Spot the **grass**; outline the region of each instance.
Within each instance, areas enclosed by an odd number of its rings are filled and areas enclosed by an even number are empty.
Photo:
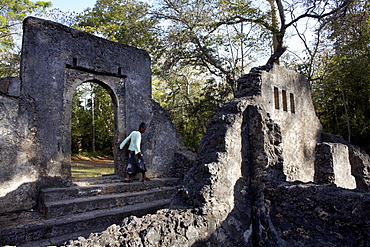
[[[88,166],[72,166],[72,177],[98,177],[104,175],[114,174],[114,169],[112,168],[103,168],[99,167],[99,168]]]
[[[92,158],[77,156],[73,157],[72,156],[71,164],[72,168],[71,166],[72,177],[98,177],[104,175],[114,174],[114,161],[110,159]]]

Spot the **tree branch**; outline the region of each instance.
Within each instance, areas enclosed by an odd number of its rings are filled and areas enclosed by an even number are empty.
[[[307,18],[312,18],[321,20],[322,19],[336,13],[342,12],[346,12],[346,9],[347,11],[349,4],[354,0],[346,0],[337,8],[336,8],[329,12],[322,14],[313,14],[309,13],[309,10],[305,13],[292,20],[291,22],[285,25],[285,29],[289,27],[300,20],[300,19]]]

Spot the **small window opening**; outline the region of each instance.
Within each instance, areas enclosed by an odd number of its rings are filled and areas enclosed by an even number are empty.
[[[120,67],[118,67],[118,75],[121,75],[122,71],[122,68]]]
[[[295,107],[294,96],[291,92],[290,94],[290,104],[291,112],[294,113],[295,113]]]
[[[73,66],[76,67],[77,67],[77,58],[73,58]]]
[[[279,92],[278,88],[274,87],[274,99],[275,109],[279,109]]]
[[[284,111],[287,111],[287,102],[286,91],[284,90],[282,90],[282,94],[283,108]]]

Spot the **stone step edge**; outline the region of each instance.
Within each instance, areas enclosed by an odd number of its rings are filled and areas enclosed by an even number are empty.
[[[121,182],[124,178],[124,177],[116,175],[101,175],[103,176],[91,177],[72,177],[71,179],[72,183],[84,182],[97,181],[113,181],[117,180],[117,181],[121,180]]]
[[[116,194],[112,194],[99,196],[95,196],[65,200],[56,201],[47,203],[41,207],[42,211],[41,211],[46,219],[50,219],[62,216],[63,215],[73,215],[91,211],[102,210],[110,208],[124,207],[130,205],[136,205],[134,204],[149,202],[146,198],[150,198],[154,196],[157,199],[153,201],[162,199],[165,197],[170,197],[169,193],[177,194],[177,187],[163,187],[161,188],[155,188],[151,190],[136,192],[129,192]],[[72,204],[77,205],[77,211],[75,211],[76,207],[70,208],[71,212],[63,212],[65,211],[60,209]],[[136,197],[141,199],[131,203],[127,202],[131,198]],[[106,201],[114,202],[114,205],[108,205],[103,202]],[[86,205],[95,205],[95,208],[84,207]],[[126,203],[121,204],[121,200]]]
[[[94,196],[82,197],[75,198],[62,200],[47,202],[45,202],[45,206],[48,207],[57,206],[65,204],[80,203],[92,201],[106,200],[107,199],[124,197],[143,196],[148,194],[152,194],[154,192],[168,191],[175,190],[178,188],[176,187],[163,187],[159,188],[153,188],[149,190],[134,192],[129,192],[110,194],[98,195]]]
[[[59,236],[37,240],[25,243],[21,243],[15,247],[36,247],[34,246],[41,247],[46,247],[59,246],[64,245],[66,241],[72,240],[76,240],[80,237],[88,238],[92,232],[91,233],[91,229],[86,231],[68,234],[66,234]],[[101,229],[96,229],[96,233],[104,231],[107,228],[99,228]]]
[[[124,178],[123,177],[119,177],[115,179],[108,179],[104,177],[91,177],[93,178],[88,177],[86,178],[82,177],[80,178],[72,178],[72,183],[76,185],[74,186],[92,186],[106,184],[122,183],[124,182]],[[180,180],[180,178],[172,177],[165,177],[161,178],[151,178],[151,181],[161,180],[163,181]],[[139,180],[135,180],[134,182],[140,182],[140,178]]]
[[[40,190],[41,197],[41,202],[43,203],[55,200],[62,200],[61,196],[66,196],[63,200],[83,197],[87,194],[92,195],[100,195],[116,193],[116,191],[111,192],[110,188],[121,187],[127,189],[121,192],[126,192],[135,191],[136,188],[140,191],[149,189],[157,187],[168,186],[174,186],[180,184],[180,179],[174,178],[170,179],[157,179],[147,182],[120,183],[102,184],[86,186],[77,186],[61,188],[44,188]],[[49,196],[54,193],[62,195],[59,196]],[[69,195],[66,193],[70,193]]]
[[[43,188],[39,190],[44,193],[48,193],[59,192],[67,190],[74,190],[78,188],[85,189],[91,189],[103,187],[113,187],[119,185],[119,186],[123,186],[134,187],[138,185],[148,185],[158,183],[164,183],[165,185],[172,184],[179,184],[181,180],[180,178],[154,178],[149,181],[145,181],[143,182],[139,180],[138,181],[134,181],[131,183],[126,183],[122,181],[121,182],[113,183],[106,183],[86,185],[77,186],[79,185],[67,187],[61,187]]]
[[[131,215],[140,216],[146,214],[144,210],[158,210],[166,207],[172,203],[172,199],[163,199],[155,201],[130,205],[125,206],[111,209],[107,209],[91,211],[71,216],[63,216],[55,218],[34,222],[29,223],[19,226],[13,226],[6,228],[0,229],[0,234],[5,235],[8,231],[12,234],[20,234],[25,236],[28,234],[32,234],[32,229],[38,230],[42,228],[46,229],[56,227],[60,227],[64,225],[79,224],[79,223],[91,220],[95,220],[100,218],[109,217],[120,215],[124,215],[123,218],[127,217]],[[14,246],[15,243],[1,243],[7,245]],[[31,242],[37,241],[41,239],[36,239],[28,241]],[[58,236],[52,236],[47,239],[51,239]],[[27,228],[28,233],[23,230]],[[91,229],[91,232],[94,232],[94,229]],[[16,243],[18,247],[21,246]],[[70,233],[66,234],[65,235],[70,235]],[[106,228],[110,226],[108,225]]]

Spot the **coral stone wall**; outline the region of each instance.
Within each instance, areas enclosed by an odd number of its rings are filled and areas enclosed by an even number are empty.
[[[275,64],[272,68],[263,67],[255,68],[248,74],[239,79],[239,97],[249,96],[253,96],[257,102],[262,103],[266,111],[275,122],[280,125],[282,136],[282,143],[284,162],[284,171],[288,181],[293,181],[297,180],[306,182],[314,180],[314,172],[315,150],[316,144],[320,142],[320,137],[322,129],[321,125],[315,113],[311,97],[310,85],[304,76]]]
[[[314,171],[315,151],[316,145],[320,140],[320,136],[322,128],[315,112],[311,97],[310,85],[304,76],[280,66],[275,65],[271,71],[267,72],[262,72],[261,78],[262,86],[261,100],[264,104],[266,110],[274,121],[280,126],[282,134],[282,143],[284,162],[284,171],[288,181],[293,181],[297,180],[306,182],[314,180]]]
[[[76,87],[85,82],[97,83],[106,89],[111,96],[114,107],[115,121],[114,126],[115,130],[114,143],[115,174],[125,176],[127,149],[120,150],[119,145],[130,132],[138,129],[140,122],[146,122],[147,130],[142,137],[142,149],[148,169],[148,175],[158,177],[172,174],[171,169],[176,152],[183,149],[183,143],[167,112],[151,99],[151,62],[149,54],[144,50],[103,39],[87,33],[50,21],[29,17],[24,20],[20,78],[1,80],[0,87],[0,200],[0,213],[32,208],[36,205],[39,187],[68,186],[71,178],[71,120],[72,98]]]

